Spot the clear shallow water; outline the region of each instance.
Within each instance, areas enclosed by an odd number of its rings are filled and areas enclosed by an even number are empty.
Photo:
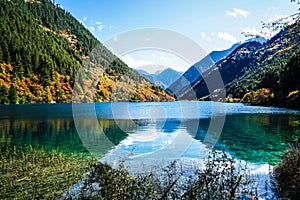
[[[109,160],[129,156],[131,160],[144,158],[156,160],[166,158],[171,159],[180,157],[185,158],[203,158],[213,146],[217,149],[224,150],[239,159],[253,163],[262,164],[269,163],[273,164],[279,161],[280,156],[286,149],[291,141],[296,138],[300,138],[300,111],[268,107],[253,107],[240,104],[230,104],[203,102],[175,102],[171,103],[119,103],[77,104],[72,108],[72,104],[38,105],[0,105],[0,147],[3,148],[10,145],[30,145],[42,147],[46,149],[58,148],[63,152],[83,153],[90,151],[102,158]]]

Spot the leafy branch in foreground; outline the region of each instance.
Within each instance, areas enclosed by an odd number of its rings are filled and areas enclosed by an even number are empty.
[[[174,162],[167,166],[157,173],[145,173],[134,176],[130,175],[128,171],[121,166],[115,170],[107,164],[99,163],[95,165],[92,170],[83,181],[83,183],[78,192],[75,196],[70,193],[64,196],[65,199],[71,199],[75,198],[82,199],[226,199],[249,198],[256,198],[257,196],[249,189],[253,181],[249,176],[246,166],[242,166],[241,163],[236,163],[235,159],[231,158],[224,152],[220,153],[212,152],[206,161],[204,169],[199,169],[189,173],[189,176],[181,174],[179,162]]]
[[[250,176],[246,173],[247,168],[237,164],[235,160],[224,153],[218,154],[214,153],[210,155],[205,165],[205,170],[198,169],[195,174],[194,182],[192,184],[188,185],[188,189],[184,196],[187,199],[235,199],[242,196],[247,194],[249,197],[253,197],[250,191],[245,187],[254,181],[248,177]]]

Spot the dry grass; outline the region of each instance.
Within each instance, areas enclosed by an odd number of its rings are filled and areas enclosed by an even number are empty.
[[[2,151],[0,155],[0,170],[1,174],[0,179],[0,199],[53,199],[59,196],[73,184],[83,177],[83,174],[89,170],[91,165],[92,159],[87,157],[87,156],[71,154],[69,155],[63,154],[54,150],[50,152],[34,149],[30,146],[28,147],[18,147],[8,148]]]

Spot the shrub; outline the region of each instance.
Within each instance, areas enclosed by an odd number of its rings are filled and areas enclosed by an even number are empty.
[[[243,103],[249,103],[253,105],[267,105],[271,103],[269,102],[272,102],[274,98],[274,93],[269,89],[263,88],[256,91],[252,91],[248,93],[245,94],[241,101]]]
[[[187,175],[183,176],[181,172],[178,168],[179,164],[175,161],[156,173],[144,173],[133,176],[121,166],[115,169],[107,164],[99,163],[95,165],[92,170],[83,181],[79,188],[80,190],[77,196],[67,195],[63,197],[67,199],[75,198],[82,199],[224,199],[249,198],[254,198],[256,194],[252,194],[247,188],[252,181],[246,171],[246,167],[243,167],[232,158],[225,153],[220,153],[213,152],[209,156],[205,163],[205,168],[190,173],[191,175],[187,177]]]
[[[188,185],[188,189],[184,196],[188,199],[235,199],[239,197],[243,196],[243,193],[253,196],[249,190],[245,187],[253,181],[246,172],[246,167],[242,167],[241,165],[237,165],[236,160],[227,156],[224,152],[221,154],[211,154],[208,159],[205,165],[205,170],[198,169],[195,174],[196,175],[195,180],[191,180],[194,182]]]
[[[300,199],[300,145],[300,141],[298,138],[298,141],[291,145],[287,152],[283,155],[283,158],[281,162],[274,168],[272,176],[272,183],[274,191],[276,195],[283,199],[289,199],[296,200]]]

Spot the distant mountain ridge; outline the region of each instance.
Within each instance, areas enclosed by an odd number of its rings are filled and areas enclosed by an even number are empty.
[[[201,74],[201,72],[204,72],[221,59],[225,57],[231,53],[238,47],[242,44],[240,42],[233,45],[228,49],[220,51],[214,51],[192,66],[180,77],[175,81],[168,87],[168,90],[175,94],[177,94],[187,86],[188,86],[196,80]]]
[[[217,51],[213,51],[207,56],[211,56],[210,57],[214,62],[218,62],[218,61],[232,53],[234,50],[242,44],[242,42],[238,42],[238,43],[233,44],[229,49]]]
[[[163,88],[163,89],[167,89],[172,83],[180,77],[182,73],[176,71],[176,70],[169,68],[168,68],[161,71],[154,73],[156,74],[151,74],[143,70],[137,70],[140,74],[146,78],[152,83]]]
[[[257,37],[255,38],[251,38],[246,40],[244,43],[251,42],[260,42],[258,43],[264,44],[268,42],[268,40],[263,37]]]

